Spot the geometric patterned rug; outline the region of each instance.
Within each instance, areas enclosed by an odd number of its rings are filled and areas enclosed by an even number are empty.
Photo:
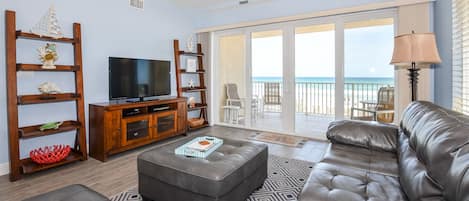
[[[314,163],[298,160],[269,155],[268,164],[268,176],[264,183],[263,187],[252,193],[246,201],[296,201],[299,194],[308,178]],[[137,187],[125,192],[123,192],[112,197],[110,201],[142,201],[141,197],[138,193]]]

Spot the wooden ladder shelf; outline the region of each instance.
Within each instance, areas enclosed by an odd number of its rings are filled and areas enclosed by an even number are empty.
[[[175,70],[176,68],[177,93],[178,97],[184,97],[184,93],[200,93],[200,103],[196,103],[195,107],[189,107],[188,105],[187,112],[199,111],[199,118],[204,118],[205,122],[200,126],[194,127],[190,127],[187,123],[188,130],[190,131],[195,130],[209,126],[207,119],[207,112],[206,91],[205,80],[204,76],[206,71],[204,70],[203,61],[203,56],[201,43],[197,44],[197,52],[188,52],[180,50],[179,45],[179,40],[174,40]],[[184,69],[181,68],[181,59],[183,56],[188,57],[193,57],[197,59],[198,69],[194,72],[188,72]],[[199,86],[195,87],[187,87],[182,84],[182,74],[190,74],[197,75],[199,80]]]
[[[10,166],[10,181],[20,180],[23,174],[28,174],[44,170],[77,161],[87,159],[86,134],[84,124],[85,120],[83,86],[82,63],[81,28],[79,23],[73,23],[73,38],[52,38],[16,30],[16,13],[13,11],[5,11],[6,23],[5,32],[6,42],[7,94],[8,128],[9,144]],[[57,65],[55,69],[43,69],[40,64],[25,64],[17,63],[17,39],[37,40],[49,42],[66,43],[73,45],[74,49],[74,65]],[[40,165],[34,162],[30,158],[20,159],[20,140],[52,135],[69,131],[76,131],[75,144],[70,155],[60,162],[44,165]],[[66,101],[76,101],[76,120],[64,120],[59,129],[42,131],[38,130],[41,125],[33,125],[19,128],[18,107],[23,105],[53,103],[56,102],[64,102]],[[75,76],[75,93],[66,93],[46,95],[39,94],[25,95],[18,95],[17,76],[17,71],[36,71],[59,72],[72,72]]]

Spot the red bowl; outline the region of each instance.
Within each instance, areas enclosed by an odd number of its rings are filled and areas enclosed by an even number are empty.
[[[49,164],[58,162],[66,158],[69,154],[71,150],[70,146],[68,145],[55,145],[51,146],[47,146],[42,148],[35,149],[31,151],[30,152],[30,157],[35,163],[42,164]]]

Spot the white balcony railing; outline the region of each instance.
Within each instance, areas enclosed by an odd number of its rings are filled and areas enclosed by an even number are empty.
[[[307,115],[314,115],[335,116],[335,83],[317,82],[296,82],[295,107],[296,113],[303,113]],[[352,107],[361,107],[361,101],[365,101],[376,100],[377,98],[379,88],[392,85],[385,83],[345,83],[344,88],[344,115],[349,118]],[[280,94],[281,99],[283,99],[282,88],[282,82],[270,82],[255,81],[253,84],[253,97],[258,97],[262,102],[266,96],[266,85],[272,86],[271,83],[278,83]],[[281,112],[281,100],[279,104],[272,104],[264,105],[264,112]]]

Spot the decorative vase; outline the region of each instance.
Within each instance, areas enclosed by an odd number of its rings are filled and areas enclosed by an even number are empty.
[[[187,40],[187,41],[186,45],[189,52],[194,52],[195,45],[193,36],[191,35]]]
[[[196,102],[194,97],[189,97],[188,101],[189,103],[189,108],[194,108],[196,106]]]

